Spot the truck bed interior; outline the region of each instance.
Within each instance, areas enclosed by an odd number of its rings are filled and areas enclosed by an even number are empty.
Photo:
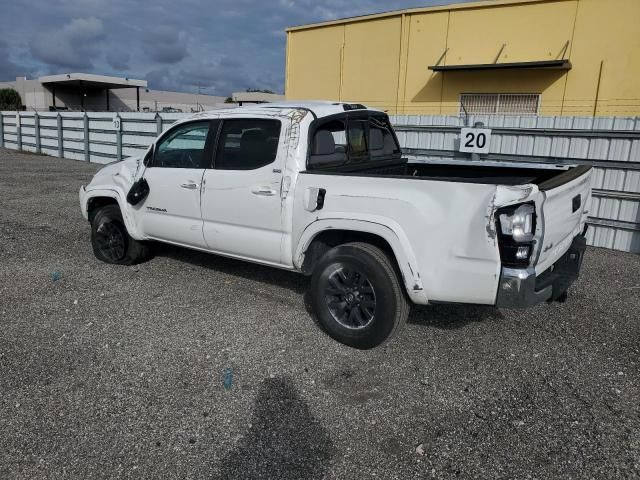
[[[538,185],[566,171],[566,170],[543,168],[539,169],[531,168],[507,167],[461,164],[452,165],[442,164],[406,164],[407,174],[424,178],[453,182],[511,185],[534,184]]]
[[[370,175],[390,177],[398,176],[449,182],[490,184],[511,186],[529,184],[536,184],[542,189],[551,188],[569,181],[583,173],[591,167],[585,166],[566,166],[534,168],[516,165],[512,166],[480,165],[468,163],[449,164],[441,163],[411,163],[404,159],[402,161],[388,162],[372,164],[373,162],[312,171],[308,173],[359,175]]]

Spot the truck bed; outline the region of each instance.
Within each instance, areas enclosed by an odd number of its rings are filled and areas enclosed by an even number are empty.
[[[405,164],[409,175],[436,180],[454,182],[510,185],[535,184],[540,184],[566,171],[567,170],[508,167],[501,167],[478,165],[452,164]]]
[[[479,165],[474,162],[452,164],[431,162],[427,163],[412,163],[404,161],[379,165],[352,165],[347,168],[336,168],[329,170],[317,170],[309,173],[356,175],[369,175],[395,177],[408,177],[448,182],[514,186],[518,185],[535,184],[539,186],[541,190],[549,189],[567,182],[581,175],[591,167],[587,166],[561,165],[545,165],[538,168],[528,166]]]

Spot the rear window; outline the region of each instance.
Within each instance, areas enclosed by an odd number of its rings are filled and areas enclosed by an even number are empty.
[[[276,158],[281,128],[280,120],[256,119],[233,119],[224,121],[218,144],[218,148],[215,160],[215,168],[225,170],[251,170],[263,167],[273,162]]]
[[[398,145],[387,116],[383,115],[361,116],[334,118],[319,124],[315,129],[311,140],[308,167],[312,169],[319,169],[346,165],[397,159],[401,158],[401,151]]]

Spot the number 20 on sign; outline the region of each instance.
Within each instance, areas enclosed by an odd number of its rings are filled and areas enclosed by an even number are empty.
[[[491,129],[477,128],[462,128],[461,131],[459,152],[476,153],[489,153],[490,140],[491,134]]]

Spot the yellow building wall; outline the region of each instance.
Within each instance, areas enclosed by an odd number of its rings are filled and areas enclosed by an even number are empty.
[[[399,110],[408,114],[441,114],[443,75],[428,70],[427,66],[435,64],[445,51],[449,12],[439,12],[431,14],[410,15],[406,21],[407,27],[407,56],[405,64],[404,92]]]
[[[570,43],[577,1],[563,1],[451,11],[447,40],[448,51],[443,64],[453,65],[519,62],[560,59],[565,44]],[[542,93],[541,114],[555,114],[560,112],[548,111],[562,103],[565,71],[553,70],[514,70],[501,71],[447,72],[443,75],[442,114],[458,114],[460,93]]]
[[[287,49],[287,65],[285,90],[287,94],[287,98],[298,99],[310,98],[310,94],[314,99],[327,99],[334,100],[339,98],[342,57],[342,47],[344,43],[344,25],[323,28],[305,31],[304,34],[291,32],[288,33]]]
[[[594,115],[607,116],[640,116],[640,0],[579,0],[571,57],[573,67],[567,76],[567,85],[562,114],[567,115],[593,115],[596,96],[598,100]],[[596,95],[601,62],[602,70],[598,94]]]
[[[400,57],[401,33],[401,20],[398,16],[369,22],[360,22],[346,25],[343,63],[341,100],[356,101],[380,109],[395,109],[397,102],[399,61]]]
[[[640,115],[640,0],[507,0],[502,2],[455,5],[444,8],[419,9],[362,19],[352,19],[306,29],[293,29],[288,32],[286,96],[291,99],[325,99],[360,102],[395,113],[418,114],[458,114],[461,93],[541,93],[540,115]],[[572,62],[572,70],[499,70],[434,72],[428,69],[431,64],[454,65],[537,61],[565,58]]]

